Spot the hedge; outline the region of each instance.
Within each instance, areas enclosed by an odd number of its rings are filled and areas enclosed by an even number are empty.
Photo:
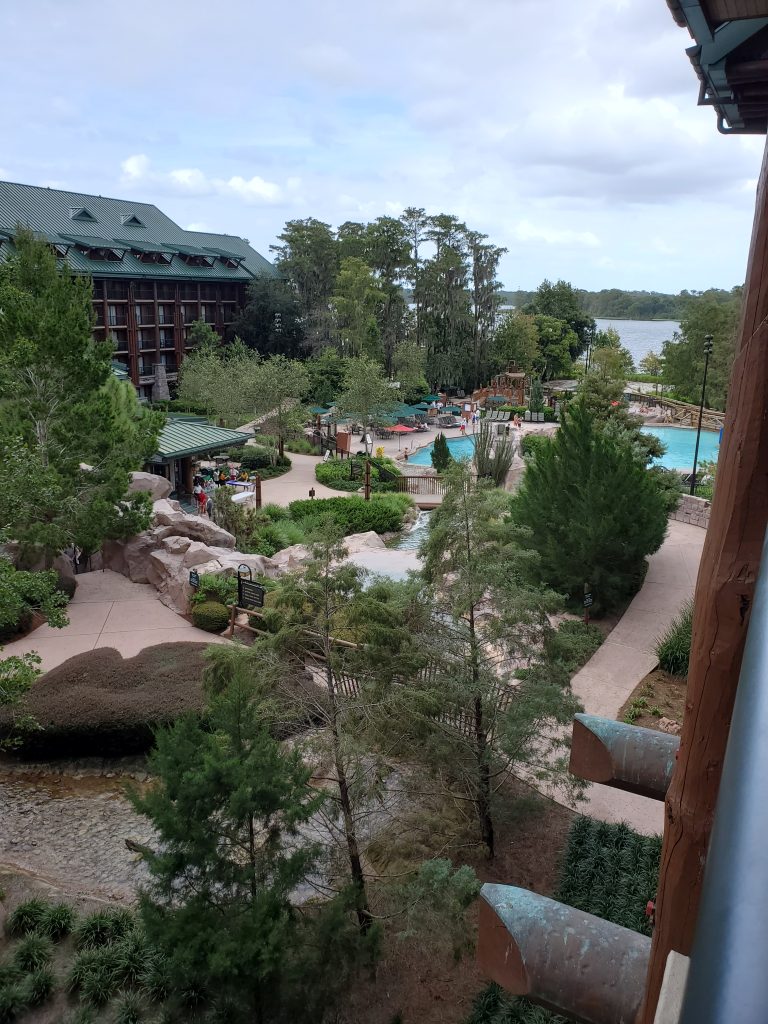
[[[364,486],[365,474],[365,459],[356,457],[348,459],[330,459],[326,462],[319,462],[315,468],[315,476],[318,482],[335,490],[352,492],[360,490]],[[378,463],[382,465],[394,475],[400,475],[400,471],[393,461],[385,458],[371,464],[370,478],[373,491],[384,492],[394,490],[394,483],[390,481],[382,481]]]
[[[291,466],[291,460],[286,456],[272,455],[267,449],[257,446],[249,446],[241,455],[239,460],[242,467],[249,470],[261,471],[267,469],[278,467],[284,467],[288,470]]]
[[[213,633],[220,633],[228,626],[230,612],[226,606],[218,601],[208,600],[193,606],[191,616],[193,624],[198,628]]]
[[[35,757],[121,756],[147,750],[152,746],[154,728],[169,724],[185,712],[201,712],[204,706],[202,682],[203,656],[208,644],[180,642],[149,647],[133,658],[123,659],[115,649],[99,648],[73,657],[36,680],[25,699],[24,710],[36,720],[41,728],[21,735],[21,745],[13,753]],[[0,737],[10,736],[13,725],[9,709],[0,709]]]
[[[345,534],[351,534],[372,531],[383,533],[398,531],[402,528],[405,512],[411,505],[411,500],[407,495],[399,494],[373,495],[369,502],[358,496],[293,501],[289,506],[290,519],[306,524],[306,528],[311,529],[311,524],[330,514],[338,525],[343,529]]]

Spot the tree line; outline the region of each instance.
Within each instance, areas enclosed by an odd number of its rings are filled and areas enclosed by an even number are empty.
[[[683,320],[688,313],[692,303],[699,299],[718,304],[727,304],[740,297],[742,289],[740,285],[729,289],[683,290],[678,293],[667,293],[639,290],[627,290],[615,288],[596,291],[576,289],[576,293],[583,310],[594,318],[652,320]],[[504,304],[521,308],[532,302],[535,292],[518,290],[514,291],[502,291],[500,295]]]

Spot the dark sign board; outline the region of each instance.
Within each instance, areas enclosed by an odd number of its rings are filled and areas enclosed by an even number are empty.
[[[197,588],[199,587],[199,574],[197,570],[193,569],[189,573],[189,582],[190,586]]]
[[[247,579],[238,576],[238,606],[245,608],[262,608],[264,605],[265,588],[259,584]]]
[[[585,593],[583,601],[585,609],[593,605],[593,597],[591,593]]]

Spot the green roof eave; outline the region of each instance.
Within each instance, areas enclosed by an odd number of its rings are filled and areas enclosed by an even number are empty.
[[[161,462],[220,449],[233,445],[242,445],[252,438],[251,434],[215,426],[197,421],[181,420],[169,420],[162,429],[158,442],[158,450],[152,461]]]

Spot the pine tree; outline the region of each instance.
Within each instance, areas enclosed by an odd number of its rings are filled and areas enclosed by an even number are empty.
[[[522,485],[513,502],[513,518],[529,531],[528,545],[539,554],[539,579],[579,605],[587,583],[594,599],[593,612],[609,611],[637,589],[646,571],[646,557],[660,547],[666,531],[667,519],[665,500],[653,475],[649,473],[625,432],[609,430],[579,402],[572,403],[551,443],[540,450],[527,468]]]
[[[148,526],[151,507],[145,494],[127,495],[130,474],[154,453],[163,418],[142,408],[111,375],[112,348],[92,339],[91,281],[72,275],[66,267],[59,268],[48,244],[22,231],[15,239],[17,254],[0,268],[0,451],[6,476],[0,498],[0,527],[22,544],[43,547],[48,557],[72,543],[93,551],[105,538],[128,536]],[[21,498],[16,491],[33,492]]]
[[[438,473],[444,472],[452,462],[452,458],[448,444],[444,434],[440,431],[435,439],[431,456],[432,465]]]
[[[143,795],[133,795],[135,807],[150,818],[159,838],[158,850],[142,850],[151,878],[141,894],[141,913],[150,940],[166,955],[176,1000],[193,991],[198,999],[227,1009],[232,1020],[261,1022],[325,1021],[355,955],[356,942],[345,922],[346,904],[332,901],[315,911],[299,912],[292,900],[316,867],[318,850],[307,840],[308,824],[324,802],[324,796],[309,786],[310,773],[297,750],[286,752],[266,731],[257,682],[236,668],[224,692],[212,700],[206,726],[189,716],[160,733],[149,765],[158,782]]]
[[[421,599],[427,614],[418,643],[428,663],[410,710],[396,718],[401,731],[413,720],[422,733],[413,748],[437,776],[450,781],[458,793],[471,800],[480,835],[490,857],[495,853],[494,803],[497,790],[512,773],[519,772],[529,781],[560,775],[557,752],[563,746],[562,729],[578,708],[565,679],[548,661],[547,646],[552,632],[547,615],[559,605],[556,594],[528,582],[535,573],[536,556],[523,548],[519,534],[507,519],[508,497],[485,481],[475,481],[468,463],[457,463],[452,469],[442,505],[434,512],[423,548],[425,587]]]

